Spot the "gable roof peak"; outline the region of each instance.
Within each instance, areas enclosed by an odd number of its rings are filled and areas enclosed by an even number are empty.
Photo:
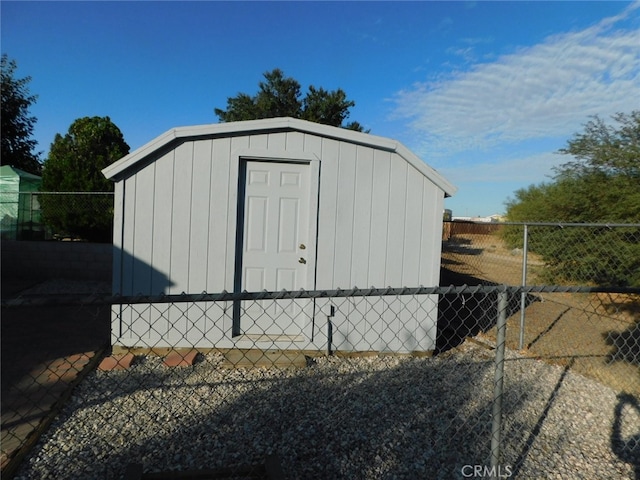
[[[427,164],[400,143],[392,139],[338,127],[331,126],[291,117],[277,117],[264,119],[180,127],[173,128],[105,168],[101,171],[107,178],[116,180],[137,163],[143,161],[155,152],[166,147],[174,142],[191,138],[211,137],[211,138],[242,134],[263,133],[273,131],[298,131],[397,153],[438,186],[448,195],[453,195],[457,189]]]

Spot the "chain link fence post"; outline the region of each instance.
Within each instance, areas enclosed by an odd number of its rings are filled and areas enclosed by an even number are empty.
[[[523,249],[522,272],[522,281],[521,283],[523,287],[527,285],[527,274],[528,252],[528,226],[525,222],[524,226],[523,237]],[[523,291],[521,294],[520,321],[519,344],[519,350],[523,350],[525,327],[525,315],[527,294]]]
[[[494,389],[492,411],[491,442],[491,456],[490,465],[495,479],[497,479],[500,465],[501,428],[502,416],[502,406],[504,375],[504,366],[507,310],[508,304],[508,295],[505,286],[498,294],[497,323],[495,360]]]

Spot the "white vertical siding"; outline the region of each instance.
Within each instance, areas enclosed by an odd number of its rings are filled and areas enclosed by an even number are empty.
[[[282,132],[272,133],[268,134],[268,142],[267,147],[274,150],[286,150],[286,133]]]
[[[334,219],[335,225],[333,243],[334,247],[333,264],[333,276],[332,285],[336,288],[351,288],[351,276],[353,241],[353,225],[354,219],[356,162],[355,164],[356,146],[348,143],[340,143],[339,148],[339,159],[337,167],[337,207]],[[324,195],[321,191],[320,198],[320,209],[323,208]],[[321,263],[325,259],[318,259]]]
[[[338,288],[333,282],[334,266],[336,262],[335,253],[336,219],[338,208],[338,168],[340,155],[338,142],[323,139],[320,172],[320,202],[318,214],[317,264],[316,279],[316,289],[323,289]]]
[[[393,153],[341,143],[326,139],[322,143],[321,181],[318,234],[318,289],[335,288],[401,286],[435,285],[434,274],[439,268],[439,257],[433,256],[434,239],[438,238],[440,225],[436,212],[442,205],[443,192],[405,161]]]
[[[210,179],[211,190],[210,194],[209,219],[207,280],[206,291],[211,292],[220,292],[224,290],[231,290],[233,278],[227,279],[226,273],[228,269],[227,264],[233,260],[227,253],[228,236],[227,231],[230,196],[230,191],[237,186],[232,184],[229,159],[231,142],[229,138],[215,139],[212,145]],[[233,244],[229,247],[233,248]]]
[[[317,158],[322,158],[322,138],[314,135],[305,134],[304,139],[304,146],[303,151],[310,153],[315,154]]]
[[[424,286],[433,286],[439,284],[440,270],[440,263],[442,243],[442,220],[444,205],[444,197],[441,191],[432,184],[426,177],[423,181],[423,186],[424,196],[422,218],[422,230],[420,264],[420,280]]]
[[[122,237],[123,233],[124,203],[124,182],[116,182],[114,190],[114,225],[113,248],[112,292],[117,293],[122,293],[122,261],[123,255],[122,251],[123,247]]]
[[[180,145],[175,149],[174,168],[173,176],[174,180],[172,197],[173,201],[171,224],[171,263],[170,272],[173,285],[169,289],[170,294],[178,294],[184,292],[189,292],[190,238],[192,207],[193,147],[193,142],[187,142]]]
[[[374,154],[373,165],[373,177],[371,209],[371,224],[370,247],[368,258],[369,266],[368,270],[369,274],[367,286],[374,286],[380,288],[388,286],[386,274],[386,260],[387,242],[389,234],[389,210],[391,153],[377,150]]]
[[[135,256],[134,247],[135,211],[136,193],[136,176],[127,178],[123,182],[125,203],[123,223],[122,248],[122,282],[121,286],[123,295],[132,295],[138,292],[133,292],[133,284],[134,280],[133,271],[133,264]]]
[[[150,294],[153,242],[154,183],[154,170],[153,166],[142,171],[135,177],[136,205],[133,221],[132,251],[134,255],[132,270],[132,293]]]
[[[352,231],[351,278],[348,286],[357,286],[361,288],[371,286],[369,275],[369,259],[372,253],[370,249],[372,216],[378,213],[373,211],[372,204],[373,168],[373,149],[359,146],[356,151],[355,168],[355,179],[353,188],[354,196],[353,233]]]
[[[407,164],[407,176],[406,191],[404,200],[406,205],[404,215],[403,255],[402,260],[403,269],[401,283],[402,286],[417,286],[421,283],[420,274],[420,259],[423,253],[421,250],[421,239],[423,230],[422,215],[424,204],[423,176],[416,172],[415,169]]]
[[[301,132],[286,132],[286,149],[292,151],[304,151],[305,135]]]
[[[405,230],[405,221],[407,177],[408,166],[406,162],[402,161],[394,155],[392,156],[390,176],[389,180],[390,184],[389,207],[388,227],[387,232],[387,246],[385,258],[386,264],[386,272],[385,285],[396,286],[402,286],[403,265],[405,242],[402,234]]]
[[[174,170],[174,152],[170,151],[154,162],[155,179],[154,190],[154,204],[152,212],[153,223],[152,264],[152,281],[149,289],[151,294],[156,294],[168,293],[172,283],[171,276],[171,265],[173,192]]]
[[[254,135],[249,138],[249,144],[248,144],[250,148],[259,149],[266,149],[268,146],[269,134],[260,134],[258,135]]]
[[[209,261],[208,257],[209,249],[209,225],[211,213],[211,166],[212,140],[202,140],[194,143],[193,152],[193,175],[191,193],[191,220],[189,240],[190,244],[189,269],[189,292],[201,292],[207,290],[207,277]]]

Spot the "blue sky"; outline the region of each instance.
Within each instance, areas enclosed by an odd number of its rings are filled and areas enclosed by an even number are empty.
[[[34,134],[45,157],[56,133],[64,134],[75,119],[86,116],[111,116],[133,151],[173,127],[218,122],[213,108],[226,108],[226,99],[240,92],[255,93],[263,73],[277,67],[306,87],[342,88],[356,104],[350,115],[375,134],[399,140],[458,187],[458,193],[445,204],[458,216],[488,215],[504,211],[504,203],[517,189],[548,180],[554,166],[569,160],[555,152],[595,114],[607,119],[611,114],[640,108],[640,3],[636,2],[82,2],[1,2],[1,50],[18,63],[17,77],[31,76],[30,91],[39,97],[31,112],[38,119]]]

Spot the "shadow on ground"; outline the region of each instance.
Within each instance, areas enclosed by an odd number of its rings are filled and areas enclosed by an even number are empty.
[[[110,337],[110,310],[108,306],[96,307],[74,307],[53,306],[49,307],[2,308],[1,337],[1,374],[2,402],[3,406],[11,386],[29,375],[39,366],[52,360],[80,353],[97,351],[108,345]]]
[[[266,376],[259,380],[250,380],[229,372],[222,382],[203,381],[183,383],[181,370],[170,370],[161,374],[136,367],[122,381],[117,373],[103,375],[94,392],[68,406],[67,416],[80,409],[104,414],[104,426],[91,442],[73,442],[61,457],[74,460],[46,468],[52,476],[59,479],[120,478],[127,464],[134,460],[142,464],[146,472],[191,469],[209,469],[260,464],[267,455],[276,454],[281,459],[286,478],[314,479],[417,478],[459,478],[462,466],[469,464],[487,464],[490,448],[491,389],[487,388],[492,377],[493,362],[462,363],[453,355],[438,362],[431,359],[413,359],[379,371],[317,370],[311,365],[305,375],[283,378]],[[139,409],[128,421],[138,433],[132,440],[128,434],[122,437],[118,431],[123,413],[104,407],[107,402],[123,407],[130,395]],[[78,433],[93,427],[86,425],[63,425],[57,435],[59,445],[48,445],[49,462],[72,430]],[[33,470],[23,470],[23,475],[39,472],[38,461],[34,459]],[[205,402],[220,403],[214,410],[203,408]],[[189,397],[180,391],[186,387],[196,395]],[[171,399],[177,395],[185,397],[183,404]],[[159,411],[167,420],[158,420]]]
[[[611,331],[603,334],[606,343],[613,348],[608,358],[609,362],[620,361],[624,361],[636,365],[640,367],[640,319],[636,319],[628,328],[622,331]]]
[[[482,332],[486,332],[495,327],[497,320],[497,293],[473,293],[470,287],[470,293],[445,295],[440,295],[438,310],[438,327],[436,341],[436,354],[446,351],[459,345],[468,337],[473,337]],[[484,285],[490,285],[497,286],[498,284],[477,278],[471,275],[459,273],[444,267],[441,270],[440,286],[458,285],[467,285],[471,286]],[[507,318],[520,311],[521,305],[521,294],[510,294],[508,299]],[[525,298],[525,308],[540,300],[536,295],[527,294]]]
[[[640,403],[637,398],[632,395],[626,394],[619,394],[618,401],[614,413],[614,420],[611,437],[611,447],[614,453],[624,462],[633,465],[634,469],[635,480],[640,480],[640,428],[634,421],[634,433],[628,436],[623,435],[623,431],[627,425],[624,425],[629,421],[625,414],[630,416],[635,413],[635,417],[640,416]],[[636,410],[634,412],[628,410]]]
[[[406,359],[379,369],[351,369],[346,358],[329,369],[313,362],[298,375],[260,374],[226,370],[222,377],[207,378],[207,370],[217,368],[205,361],[188,370],[172,369],[159,371],[144,361],[127,372],[106,372],[89,377],[90,388],[79,389],[61,417],[68,422],[58,424],[45,448],[26,462],[20,474],[29,479],[45,469],[52,478],[67,479],[120,478],[129,462],[141,463],[146,473],[201,469],[215,469],[261,464],[268,455],[278,455],[287,479],[318,479],[424,478],[449,480],[464,478],[464,465],[488,465],[491,443],[493,361],[471,361],[460,353],[448,352],[436,358]],[[512,418],[541,392],[546,401],[541,403],[540,416],[516,418],[504,426],[505,461],[527,478],[541,466],[529,457],[539,448],[539,436],[557,406],[555,401],[568,373],[568,367],[559,377],[556,385],[539,385],[535,379],[511,382],[502,408]],[[545,445],[560,453],[584,447],[586,455],[589,447],[560,432],[550,438],[547,432]],[[613,449],[626,464],[634,437],[620,435]],[[90,441],[68,442],[71,436],[82,438],[87,434]],[[590,478],[604,478],[599,472],[596,468]],[[619,406],[621,422],[626,421]]]

